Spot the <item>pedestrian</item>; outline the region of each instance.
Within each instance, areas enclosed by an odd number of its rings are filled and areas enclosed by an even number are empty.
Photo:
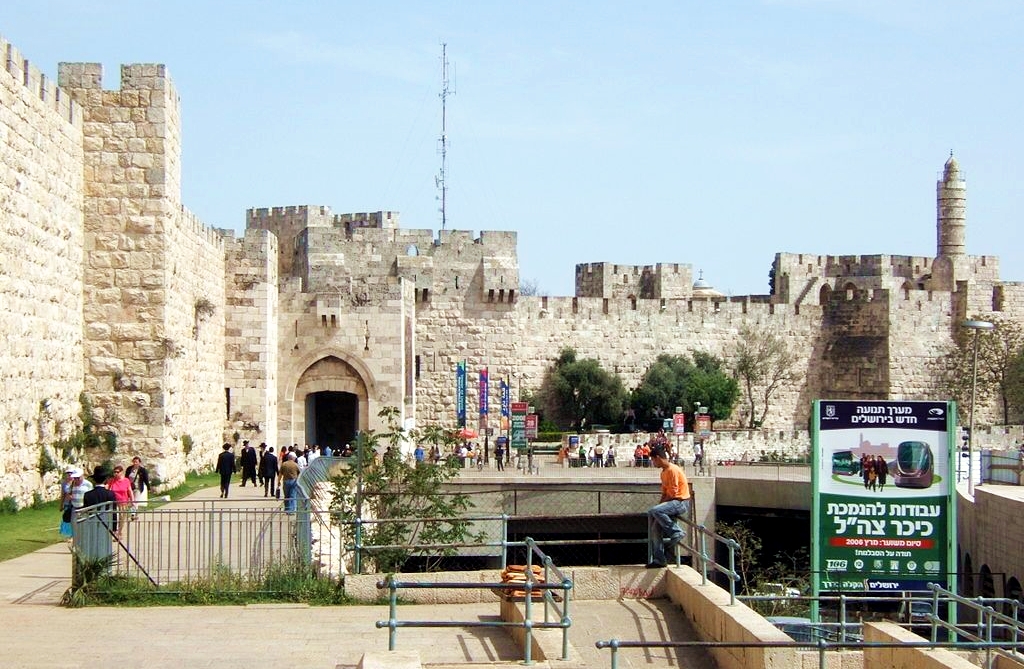
[[[229,443],[225,443],[222,448],[222,452],[218,458],[215,470],[220,476],[220,498],[227,498],[232,477],[235,471],[235,455],[230,451],[231,447]]]
[[[651,459],[654,466],[660,468],[661,492],[660,502],[648,510],[648,528],[651,562],[647,564],[647,568],[658,568],[666,566],[666,549],[673,548],[685,538],[685,531],[676,523],[676,518],[689,516],[691,501],[689,485],[685,474],[681,468],[670,461],[663,446],[655,445],[651,450]]]
[[[93,484],[84,477],[84,473],[82,469],[76,467],[71,473],[72,488],[71,489],[71,505],[74,510],[80,509],[84,507],[84,494],[94,488]]]
[[[274,452],[274,447],[268,446],[260,466],[259,472],[264,482],[264,497],[278,497],[277,484],[277,479],[279,472],[279,464],[278,459]]]
[[[133,515],[137,513],[137,508],[146,506],[148,499],[148,494],[150,486],[150,481],[148,471],[142,464],[141,458],[135,455],[132,459],[132,463],[125,471],[125,475],[131,482],[135,504],[133,508]]]
[[[117,499],[114,493],[107,488],[107,482],[110,478],[110,473],[104,465],[98,465],[94,470],[92,478],[94,487],[83,494],[83,507],[87,508],[106,503],[107,508],[96,510],[96,516],[99,520],[115,538],[120,539],[117,514],[113,512]]]
[[[107,484],[107,488],[114,493],[117,504],[117,514],[119,519],[124,519],[130,512],[134,518],[132,510],[134,504],[134,497],[131,482],[124,474],[124,468],[120,464],[113,467],[113,473]],[[116,524],[119,527],[117,536],[120,538],[120,528],[124,527],[126,523],[122,520]]]
[[[64,476],[61,482],[61,521],[59,529],[59,533],[65,537],[71,537],[73,533],[71,522],[73,509],[72,504],[72,497],[74,485],[74,480],[73,475],[77,468],[73,466],[68,466],[65,470]]]
[[[263,476],[263,466],[267,445],[264,441],[260,443],[258,450],[257,471],[258,483],[260,487],[265,487],[265,480]]]
[[[243,441],[243,447],[240,454],[240,461],[242,472],[242,476],[241,487],[245,487],[247,481],[251,480],[253,487],[257,487],[257,471],[258,457],[256,451],[250,444],[248,440]]]
[[[498,471],[504,471],[504,463],[503,465],[504,458],[505,446],[506,442],[504,437],[500,437],[496,440],[495,453],[497,468]]]
[[[280,477],[284,495],[284,510],[288,513],[294,513],[296,504],[295,499],[297,484],[297,480],[300,474],[300,470],[295,453],[289,453],[286,457],[284,462],[280,466]]]

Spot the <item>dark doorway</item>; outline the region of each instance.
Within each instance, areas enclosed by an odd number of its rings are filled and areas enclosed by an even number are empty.
[[[354,394],[345,392],[323,391],[307,395],[305,408],[306,418],[306,442],[311,445],[328,446],[337,453],[337,449],[353,442],[358,428],[358,397]]]

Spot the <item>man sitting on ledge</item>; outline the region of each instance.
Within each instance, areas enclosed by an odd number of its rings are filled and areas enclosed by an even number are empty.
[[[661,498],[660,503],[650,508],[647,513],[651,561],[646,568],[660,568],[666,566],[666,548],[674,548],[685,536],[685,531],[677,525],[675,518],[688,516],[691,502],[688,481],[682,469],[669,460],[664,446],[659,444],[651,449],[651,458],[654,465],[661,469]]]

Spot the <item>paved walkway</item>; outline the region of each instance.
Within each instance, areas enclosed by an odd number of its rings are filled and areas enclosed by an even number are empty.
[[[374,622],[388,618],[387,606],[312,607],[295,604],[127,608],[95,607],[68,610],[56,604],[69,585],[70,555],[64,542],[0,564],[0,666],[7,668],[71,668],[96,666],[149,669],[188,667],[226,669],[258,667],[324,669],[355,667],[365,652],[386,652],[389,632],[375,628]],[[684,615],[667,600],[625,600],[617,601],[572,601],[570,642],[578,654],[579,666],[610,668],[610,653],[593,647],[596,640],[675,640],[691,638],[692,632]],[[453,628],[435,629],[411,628],[397,630],[398,651],[418,651],[424,664],[440,667],[471,664],[516,663],[522,659],[521,651],[502,628]],[[714,665],[706,655],[697,651],[621,649],[619,667],[654,669],[677,667],[711,669]],[[400,618],[439,620],[498,620],[499,604],[496,597],[493,604],[404,606],[399,609]],[[231,503],[263,505],[262,490],[232,486]],[[199,491],[189,500],[218,499],[217,489]]]

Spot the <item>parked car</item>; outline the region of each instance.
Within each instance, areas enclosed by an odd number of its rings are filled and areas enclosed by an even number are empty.
[[[842,450],[833,452],[832,457],[832,474],[847,475],[856,476],[860,474],[861,470],[860,460],[854,456],[852,450]]]
[[[931,623],[930,619],[933,613],[933,602],[929,599],[905,599],[901,604],[899,614],[900,621],[914,626],[921,625],[928,625]]]

